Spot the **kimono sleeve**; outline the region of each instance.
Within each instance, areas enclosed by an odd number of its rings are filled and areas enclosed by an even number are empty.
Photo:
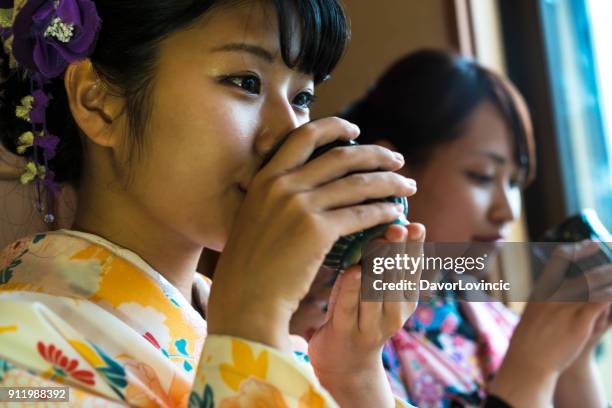
[[[264,406],[278,408],[290,407],[309,408],[338,407],[330,395],[320,386],[312,368],[300,354],[294,357],[267,346],[246,340],[228,336],[210,335],[206,342],[190,398],[190,407],[219,407],[223,408]],[[413,407],[396,397],[396,408],[408,408]]]
[[[286,354],[265,345],[234,337],[217,335],[209,335],[204,346],[190,399],[190,407],[231,407],[262,406],[279,408],[338,407],[329,393],[320,386],[310,365],[303,362],[301,358]]]

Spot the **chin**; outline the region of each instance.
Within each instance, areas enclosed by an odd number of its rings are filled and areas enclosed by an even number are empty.
[[[206,248],[220,253],[221,252],[222,252],[225,245],[225,242],[221,243],[215,242],[210,242],[210,241],[204,245],[205,247]]]
[[[224,221],[223,223],[215,222],[209,218],[208,222],[203,222],[196,226],[197,230],[197,243],[205,248],[220,252],[222,251],[228,241],[231,229],[231,223],[226,221],[230,218],[225,214],[219,214],[216,220]]]
[[[217,232],[213,235],[207,235],[206,242],[204,246],[209,249],[219,252],[222,252],[229,238],[230,226],[219,226]]]

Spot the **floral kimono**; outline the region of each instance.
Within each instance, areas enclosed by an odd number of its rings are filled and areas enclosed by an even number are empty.
[[[511,336],[519,318],[499,302],[459,302],[450,297],[445,299],[434,299],[426,303],[420,303],[415,312],[401,331],[392,337],[385,347],[383,355],[386,370],[390,378],[394,393],[422,408],[437,407],[479,407],[486,398],[486,386],[501,364],[508,348]]]
[[[19,240],[0,253],[0,387],[34,387],[69,386],[70,406],[113,407],[117,406],[234,408],[239,407],[338,407],[330,395],[320,386],[304,353],[285,354],[264,345],[233,337],[217,335],[206,336],[206,321],[186,300],[179,291],[135,254],[94,235],[63,230]],[[197,273],[194,289],[209,290],[210,283]]]

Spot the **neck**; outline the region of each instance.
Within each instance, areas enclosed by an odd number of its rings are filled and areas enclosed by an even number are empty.
[[[172,284],[191,302],[192,285],[199,258],[203,248],[145,211],[132,200],[125,193],[121,194],[108,187],[108,184],[90,182],[84,184],[79,188],[78,201],[78,206],[73,229],[98,235],[122,247],[130,250],[138,255]]]

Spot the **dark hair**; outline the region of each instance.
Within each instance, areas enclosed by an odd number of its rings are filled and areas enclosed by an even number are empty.
[[[498,110],[514,136],[516,162],[525,172],[525,184],[533,179],[535,171],[535,151],[532,127],[526,103],[510,81],[469,59],[442,50],[421,50],[400,59],[382,76],[365,97],[350,107],[341,115],[361,128],[360,143],[371,143],[384,138],[394,144],[400,152],[406,156],[406,161],[415,166],[425,164],[436,146],[460,137],[467,118],[483,101],[490,101]]]
[[[102,26],[94,52],[90,57],[95,70],[103,81],[119,91],[126,100],[126,111],[131,135],[129,151],[137,155],[143,144],[142,138],[152,107],[150,95],[154,77],[159,43],[173,33],[192,26],[206,13],[220,7],[237,6],[249,0],[94,0],[102,22]],[[343,9],[338,0],[251,0],[256,1],[270,1],[277,10],[281,55],[286,65],[301,72],[314,76],[316,84],[325,79],[337,64],[347,45],[349,34],[348,22]],[[52,94],[53,98],[47,111],[47,124],[50,132],[61,137],[56,156],[50,163],[50,167],[56,172],[56,180],[70,182],[77,186],[81,175],[83,154],[79,130],[73,119],[68,106],[63,76],[54,80],[44,88]],[[28,123],[15,117],[15,108],[23,97],[30,93],[30,82],[18,70],[9,71],[7,58],[0,55],[0,140],[9,151],[15,152],[18,135],[28,130]],[[291,42],[297,32],[300,37],[300,52],[293,60],[290,55]]]

